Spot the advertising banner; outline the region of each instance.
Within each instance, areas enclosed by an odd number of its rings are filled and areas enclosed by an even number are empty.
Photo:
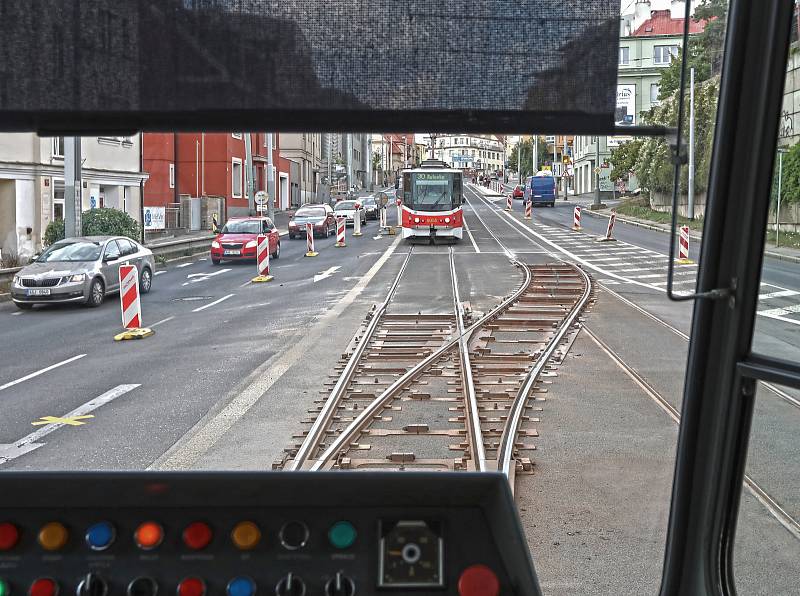
[[[165,229],[165,207],[144,207],[144,230],[161,230]]]
[[[615,127],[633,126],[636,124],[636,84],[617,84],[617,93],[615,115]],[[614,148],[633,139],[629,136],[608,137],[608,148]]]

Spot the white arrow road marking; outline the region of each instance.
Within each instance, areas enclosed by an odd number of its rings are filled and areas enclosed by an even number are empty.
[[[196,308],[191,311],[194,313],[199,312],[216,305],[230,298],[236,294],[229,294],[217,300],[203,306]]]
[[[183,286],[189,285],[189,283],[196,283],[205,281],[210,278],[232,270],[229,268],[225,268],[219,270],[212,273],[198,273],[188,274],[187,278],[189,281],[182,283]]]
[[[338,266],[334,266],[330,268],[316,275],[315,275],[313,279],[314,283],[325,279],[336,273],[342,267]]]
[[[75,356],[29,374],[13,381],[0,385],[0,391],[40,375],[44,373],[87,356],[84,354],[80,354]]]
[[[39,441],[47,435],[64,426],[64,423],[55,423],[44,426],[11,444],[0,444],[0,465],[17,458],[46,444]],[[60,418],[68,419],[85,415],[142,385],[140,384],[126,384],[119,385],[73,410]]]

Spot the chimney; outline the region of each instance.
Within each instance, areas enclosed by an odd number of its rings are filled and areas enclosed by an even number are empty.
[[[672,19],[683,19],[685,14],[685,0],[671,0],[670,15]]]
[[[636,0],[634,15],[632,24],[631,25],[631,29],[635,31],[637,29],[647,20],[651,17],[651,4],[650,0]]]

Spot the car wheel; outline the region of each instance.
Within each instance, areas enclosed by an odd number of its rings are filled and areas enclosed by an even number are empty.
[[[219,265],[221,262],[221,260],[219,259],[212,258],[211,260],[213,265]]]
[[[141,294],[147,294],[151,290],[152,284],[152,274],[149,268],[145,267],[142,271],[139,285]]]
[[[105,290],[104,284],[99,278],[95,278],[90,285],[89,295],[86,304],[90,307],[98,307],[103,303]]]
[[[279,241],[276,246],[276,248],[275,252],[272,256],[272,258],[276,259],[280,259],[281,245]]]
[[[16,307],[22,310],[31,310],[34,304],[26,303],[15,302]]]

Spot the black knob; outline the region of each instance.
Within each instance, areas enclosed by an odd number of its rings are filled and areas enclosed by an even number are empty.
[[[127,596],[156,596],[158,589],[158,584],[152,577],[138,577],[129,583],[127,590]]]
[[[291,521],[284,524],[280,530],[279,536],[282,546],[288,550],[297,550],[303,548],[307,543],[310,535],[308,526],[302,522],[298,521]]]
[[[78,585],[76,592],[77,596],[107,596],[108,592],[108,584],[104,579],[95,573],[90,572],[85,577]]]
[[[356,591],[354,581],[340,572],[337,572],[335,576],[326,583],[325,588],[325,596],[354,596]]]
[[[276,596],[305,596],[306,592],[306,586],[302,579],[298,576],[290,572],[277,583],[275,590]]]

